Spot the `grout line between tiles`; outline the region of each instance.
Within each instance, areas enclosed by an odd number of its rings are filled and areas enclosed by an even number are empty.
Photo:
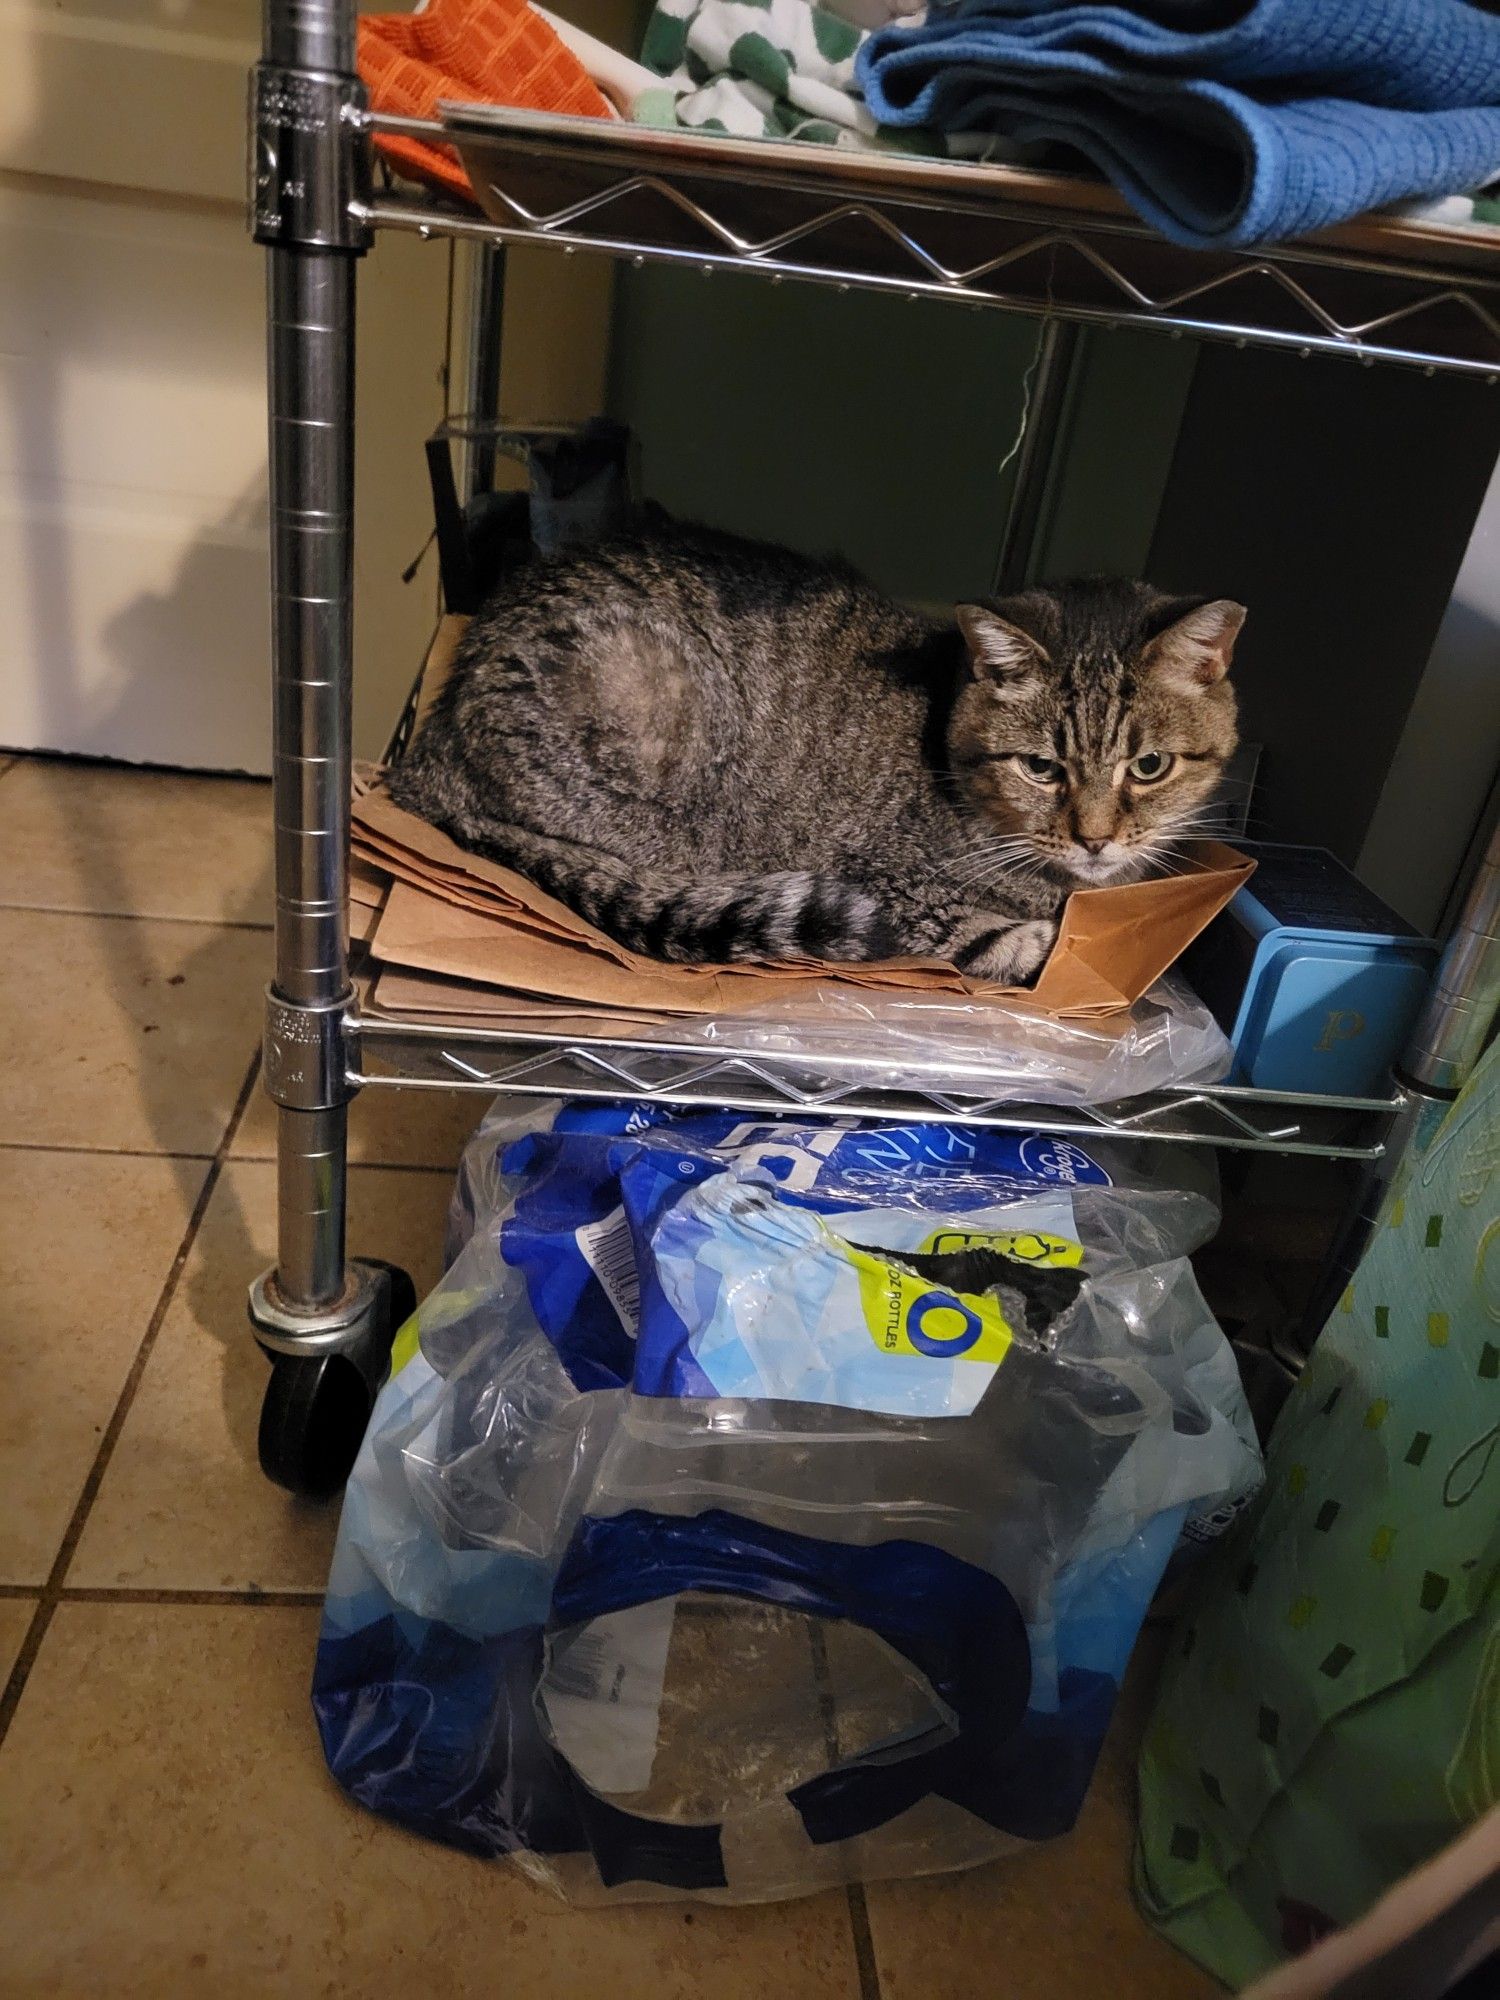
[[[854,1950],[858,1974],[861,2000],[881,2000],[881,1988],[877,1960],[869,1918],[867,1901],[863,1885],[853,1882],[845,1888]]]
[[[216,1154],[207,1151],[165,1152],[159,1149],[68,1144],[46,1141],[0,1140],[0,1151],[21,1151],[53,1154],[155,1159],[193,1163],[211,1162]]]
[[[285,1589],[260,1589],[253,1587],[227,1587],[220,1589],[112,1586],[71,1586],[64,1584],[59,1593],[59,1602],[66,1604],[87,1604],[215,1606],[255,1606],[294,1607],[320,1604],[325,1596],[324,1588],[311,1586]],[[44,1587],[37,1584],[0,1584],[0,1602],[38,1602]]]
[[[444,1163],[396,1162],[355,1157],[351,1154],[348,1164],[350,1173],[371,1172],[428,1175],[455,1176],[458,1163],[456,1159]],[[237,1153],[232,1156],[234,1165],[273,1163],[277,1156],[273,1149],[261,1152]]]
[[[207,916],[202,917],[144,911],[109,911],[77,908],[70,906],[0,898],[0,909],[86,919],[90,921],[123,921],[186,925],[201,928],[271,934],[274,929],[273,921],[240,920]]]
[[[253,1588],[188,1589],[112,1587],[65,1587],[59,1593],[63,1604],[180,1606],[187,1607],[245,1607],[302,1608],[320,1605],[325,1594],[323,1588],[257,1590]]]
[[[185,1227],[176,1252],[74,1508],[9,1679],[0,1695],[0,1745],[2,1745],[58,1604],[63,1599],[66,1575],[88,1520],[209,1203],[226,1163],[228,1151],[258,1080],[261,1056],[255,1051]]]

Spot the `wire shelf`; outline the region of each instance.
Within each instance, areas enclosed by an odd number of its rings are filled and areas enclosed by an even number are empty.
[[[392,191],[376,194],[359,212],[376,227],[602,252],[617,258],[787,279],[1113,325],[1150,326],[1174,334],[1409,365],[1495,380],[1500,372],[1500,231],[1375,216],[1300,244],[1253,252],[1184,251],[1140,223],[1108,189],[1080,180],[1010,168],[668,132],[605,121],[470,106],[445,108],[442,123],[367,114],[366,127],[456,146],[484,211],[483,216]]]
[[[1181,251],[1138,222],[1108,189],[1050,174],[693,135],[486,107],[446,107],[442,122],[366,115],[365,127],[457,146],[485,212],[481,215],[386,187],[361,212],[376,227],[500,242],[531,242],[713,272],[725,270],[1113,324],[1487,376],[1500,376],[1500,280],[1485,230],[1445,231],[1380,217],[1306,245],[1247,256]],[[1029,1104],[960,1066],[885,1073],[867,1057],[790,1057],[755,1048],[458,1027],[368,1015],[350,1021],[351,1081],[360,1086],[654,1101],[689,1107],[919,1122],[956,1118],[975,1125],[1378,1161],[1405,1101],[1267,1093],[1230,1086],[1183,1086],[1098,1107]]]
[[[972,1125],[1137,1139],[1366,1161],[1378,1160],[1404,1100],[1269,1093],[1229,1085],[1182,1086],[1101,1106],[1036,1105],[1017,1101],[958,1065],[916,1073],[904,1066],[886,1079],[867,1057],[787,1057],[749,1047],[688,1045],[642,1039],[570,1038],[520,1031],[479,1030],[364,1016],[347,1024],[359,1061],[349,1080],[361,1086],[458,1090],[599,1100],[647,1100],[680,1106],[911,1122],[957,1119]]]

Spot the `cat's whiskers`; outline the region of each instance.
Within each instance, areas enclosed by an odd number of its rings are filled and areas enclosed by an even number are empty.
[[[1197,808],[1188,809],[1153,831],[1154,836],[1172,838],[1225,829],[1225,819],[1221,808],[1211,803]]]
[[[955,887],[971,889],[992,884],[1006,877],[1016,878],[1037,873],[1038,861],[1032,842],[1020,837],[1001,837],[983,848],[972,850],[961,856],[945,870],[947,880]]]
[[[1187,809],[1177,817],[1154,828],[1138,849],[1142,872],[1149,870],[1163,876],[1181,876],[1191,872],[1179,851],[1186,842],[1202,837],[1223,838],[1226,831],[1220,810],[1211,802],[1205,806]]]
[[[955,858],[960,861],[987,856],[998,853],[1024,853],[1033,851],[1033,842],[1029,837],[1017,834],[998,834],[986,831]],[[970,814],[971,822],[982,827],[983,823],[977,814]]]
[[[974,869],[962,876],[948,878],[949,886],[965,894],[974,894],[994,887],[1003,882],[1017,882],[1022,879],[1022,871],[1014,864],[995,863],[987,867]]]

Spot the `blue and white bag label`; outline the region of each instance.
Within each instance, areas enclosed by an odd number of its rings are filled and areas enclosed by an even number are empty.
[[[1065,1139],[935,1123],[876,1127],[749,1120],[733,1113],[639,1117],[629,1107],[599,1106],[562,1111],[550,1131],[530,1135],[506,1153],[503,1170],[524,1180],[499,1242],[505,1260],[523,1270],[534,1315],[580,1389],[624,1386],[652,1395],[790,1399],[907,1415],[969,1414],[982,1396],[1014,1337],[1008,1312],[996,1292],[959,1295],[900,1266],[899,1254],[989,1247],[1015,1262],[1078,1262],[1070,1191],[1111,1183],[1083,1148]]]
[[[650,1242],[651,1280],[645,1290],[634,1385],[641,1393],[800,1401],[916,1418],[970,1415],[1002,1364],[1016,1334],[998,1291],[960,1293],[931,1282],[902,1261],[903,1250],[926,1258],[942,1248],[989,1248],[1014,1261],[1076,1267],[1082,1256],[1068,1199],[1041,1195],[965,1212],[961,1227],[937,1226],[933,1214],[871,1208],[824,1215],[782,1199],[780,1192],[732,1171],[699,1183],[658,1216]]]

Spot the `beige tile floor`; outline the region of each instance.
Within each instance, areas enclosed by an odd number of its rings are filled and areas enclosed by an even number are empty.
[[[243,1286],[272,1255],[273,1129],[255,1088],[259,995],[269,964],[269,797],[263,785],[0,758],[0,1354],[7,1391],[0,1408],[0,1991],[4,2000],[340,1995],[340,2000],[611,1994],[611,1999],[952,2000],[980,1991],[1019,2000],[1195,2000],[1218,1990],[1142,1925],[1127,1896],[1131,1753],[1150,1688],[1147,1646],[1079,1830],[1056,1847],[962,1877],[740,1911],[673,1907],[570,1913],[517,1877],[412,1839],[351,1806],[324,1775],[305,1692],[334,1517],[270,1489],[255,1468],[254,1429],[265,1367],[244,1329]],[[383,1095],[353,1107],[352,1241],[433,1279],[449,1177],[470,1118],[466,1101]]]

